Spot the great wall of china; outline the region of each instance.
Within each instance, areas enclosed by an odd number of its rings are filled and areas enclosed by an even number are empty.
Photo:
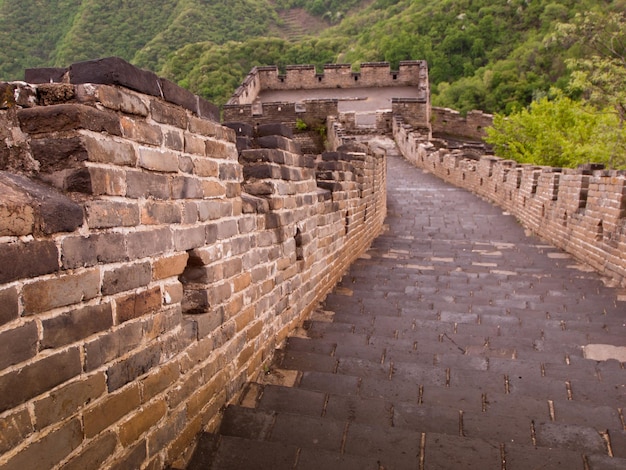
[[[0,83],[0,469],[55,468],[182,468],[200,432],[218,426],[222,407],[237,397],[244,383],[254,380],[286,337],[306,318],[383,228],[385,216],[386,158],[384,149],[367,143],[367,135],[384,133],[393,136],[403,156],[416,165],[501,206],[532,231],[590,265],[618,285],[626,286],[626,179],[623,172],[588,169],[568,170],[521,165],[491,156],[477,156],[433,146],[432,133],[479,139],[491,117],[475,111],[465,118],[452,111],[430,108],[426,63],[419,61],[402,63],[396,73],[386,64],[363,64],[358,74],[345,65],[327,66],[320,75],[310,66],[293,66],[282,76],[274,66],[255,69],[225,108],[222,125],[217,107],[167,81],[116,58],[74,64],[66,69],[27,70],[26,82]],[[391,108],[378,113],[374,125],[360,128],[354,112],[340,112],[337,99],[254,104],[262,90],[305,90],[353,87],[414,87],[416,97],[392,99]],[[328,148],[304,154],[293,138],[295,122],[307,118],[324,122]]]

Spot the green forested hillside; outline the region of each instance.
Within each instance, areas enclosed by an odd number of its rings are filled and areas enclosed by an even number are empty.
[[[434,103],[465,111],[472,109],[509,112],[529,104],[533,98],[544,96],[553,85],[564,85],[569,79],[564,59],[582,54],[582,49],[575,42],[566,46],[550,39],[558,22],[568,21],[578,12],[597,10],[602,12],[626,10],[626,1],[588,0],[227,0],[49,0],[0,0],[0,79],[20,79],[26,67],[67,65],[78,60],[116,55],[171,79],[218,104],[223,104],[252,66],[257,65],[344,62],[389,61],[395,66],[404,59],[426,59],[429,64]],[[302,23],[313,14],[327,26],[312,36],[293,41],[288,40],[282,18],[286,9],[298,9]]]

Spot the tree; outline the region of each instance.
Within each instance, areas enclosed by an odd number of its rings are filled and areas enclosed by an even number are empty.
[[[554,98],[546,97],[532,103],[529,107],[508,116],[501,114],[495,114],[493,127],[487,129],[487,142],[494,145],[497,155],[524,163],[560,167],[575,167],[581,164],[592,162],[608,164],[611,158],[614,142],[623,137],[623,130],[619,129],[616,114],[609,112],[601,112],[591,104],[574,100],[557,91],[553,91]]]
[[[626,118],[626,14],[619,12],[602,13],[595,11],[585,15],[577,14],[572,23],[561,23],[557,29],[557,39],[566,44],[576,43],[581,45],[582,51],[581,57],[567,60],[567,64],[572,73],[569,87],[570,91],[579,95],[589,102],[602,109],[611,107],[618,118],[617,140],[609,162],[610,166],[621,165],[626,161],[624,149],[623,131]]]

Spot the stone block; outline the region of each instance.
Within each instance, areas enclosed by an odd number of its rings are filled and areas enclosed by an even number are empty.
[[[173,230],[173,236],[174,246],[177,251],[185,251],[204,246],[206,242],[206,232],[204,226],[201,225],[188,228]]]
[[[166,147],[176,151],[183,151],[184,147],[184,143],[182,133],[182,131],[177,129],[164,129],[163,132],[164,132],[163,143]]]
[[[192,116],[189,120],[189,132],[195,133],[209,137],[215,137],[219,135],[221,127],[217,122],[213,121]]]
[[[123,325],[115,330],[111,330],[91,341],[87,342],[84,347],[85,355],[85,371],[91,371],[115,359],[124,355],[136,347],[143,339],[143,324],[140,322],[134,322]]]
[[[202,138],[195,134],[186,133],[184,137],[184,151],[187,153],[202,157],[206,155],[206,139]]]
[[[184,177],[173,177],[171,183],[171,197],[174,199],[202,199],[205,195],[203,186],[205,182],[195,178],[182,176]]]
[[[155,343],[110,366],[107,370],[107,386],[110,393],[135,380],[148,372],[159,364],[161,357],[161,344]]]
[[[257,126],[256,131],[257,137],[272,136],[282,136],[286,137],[290,139],[293,138],[293,131],[291,127],[285,124],[281,123],[268,123]]]
[[[129,114],[146,117],[149,113],[148,107],[141,97],[133,93],[110,86],[102,85],[96,87],[95,95],[102,105],[110,109],[123,112]],[[81,86],[77,87],[80,91]]]
[[[189,254],[185,252],[171,256],[157,259],[152,261],[152,272],[153,280],[156,281],[172,277],[177,277],[181,275],[187,265]]]
[[[155,96],[161,96],[160,79],[152,72],[138,68],[118,57],[108,57],[105,58],[74,63],[69,68],[69,72],[70,82],[74,84],[84,84],[89,83],[109,85],[116,85],[150,95]]]
[[[119,433],[120,442],[125,447],[127,447],[139,439],[139,437],[151,428],[167,414],[167,405],[164,401],[158,400],[138,409],[134,415],[120,426]]]
[[[112,196],[126,196],[126,172],[120,169],[110,168],[89,167],[90,180],[91,186],[91,194],[95,196],[103,195]]]
[[[107,460],[113,455],[118,443],[115,433],[111,432],[107,432],[95,438],[82,448],[80,453],[75,456],[63,465],[63,470],[84,470],[88,468],[102,468],[103,464]]]
[[[83,224],[83,211],[81,206],[51,187],[19,175],[0,172],[0,182],[10,186],[17,194],[21,194],[20,200],[25,203],[29,200],[34,212],[34,230],[45,235],[62,232],[72,232]]]
[[[141,468],[147,457],[147,453],[146,442],[143,440],[133,447],[125,451],[123,456],[114,461],[109,467],[109,470],[123,470]]]
[[[166,79],[162,78],[160,80],[163,96],[164,99],[169,102],[175,104],[195,113],[198,114],[198,97],[189,91]]]
[[[126,180],[127,188],[126,195],[131,198],[148,198],[152,197],[156,199],[166,200],[170,198],[170,182],[167,175],[138,171],[128,171],[126,175]]]
[[[16,319],[19,317],[19,301],[17,288],[11,286],[10,288],[0,289],[0,326]]]
[[[155,397],[166,390],[171,386],[176,383],[180,376],[179,364],[175,362],[168,362],[151,373],[141,381],[142,393],[142,398],[144,402],[148,401]]]
[[[0,376],[0,388],[4,391],[0,396],[0,413],[25,402],[59,385],[68,380],[81,374],[82,367],[78,348],[70,348],[55,354],[42,358],[23,367]]]
[[[130,259],[138,259],[146,257],[152,257],[168,251],[172,248],[172,234],[170,228],[156,228],[152,230],[145,230],[129,233],[127,236],[127,254]]]
[[[59,104],[50,106],[22,109],[18,110],[18,117],[23,131],[33,135],[55,132],[60,132],[84,129],[96,132],[104,132],[108,134],[118,136],[122,135],[121,127],[118,116],[111,112],[80,104]]]
[[[113,295],[122,292],[147,286],[150,282],[152,277],[150,262],[147,261],[130,265],[125,265],[117,267],[111,270],[104,271],[102,286],[102,295]]]
[[[124,166],[135,166],[137,162],[137,156],[134,148],[132,144],[127,142],[114,140],[110,138],[104,138],[88,136],[82,136],[83,143],[88,153],[89,161],[99,163],[106,163]]]
[[[181,207],[176,203],[152,201],[148,201],[142,209],[141,222],[146,225],[171,224],[179,224],[182,220],[182,216]]]
[[[94,266],[99,263],[110,263],[122,261],[126,258],[124,246],[124,235],[117,233],[103,233],[99,234],[92,234],[87,237],[77,236],[63,239],[61,247],[61,256],[62,264],[64,269],[75,269],[81,267],[87,267]]]
[[[26,243],[17,242],[19,243],[4,244],[0,246],[0,283],[8,283],[20,279],[32,278],[46,274],[54,273],[59,267],[58,252],[56,245],[51,241],[40,241],[36,240]],[[19,259],[19,263],[14,262]]]
[[[225,186],[221,183],[217,181],[202,181],[202,193],[205,198],[218,198],[226,196],[226,191]]]
[[[30,144],[33,156],[40,164],[40,170],[43,172],[48,172],[70,168],[77,166],[82,162],[88,160],[88,152],[80,136],[76,135],[72,135],[69,137],[48,137],[36,139],[31,139]]]
[[[24,311],[26,315],[43,312],[56,308],[70,305],[89,300],[98,296],[100,292],[100,272],[94,269],[75,274],[67,274],[57,278],[41,280],[35,282],[24,286],[23,291]]]
[[[220,108],[214,104],[198,96],[198,115],[202,118],[208,119],[218,123],[220,122]]]
[[[0,419],[0,453],[4,453],[14,448],[27,437],[34,432],[34,427],[31,421],[30,414],[26,408],[22,408],[6,415]]]
[[[37,354],[39,337],[37,326],[35,322],[29,322],[11,329],[0,332],[0,370],[27,360],[33,357]]]
[[[143,121],[137,120],[124,116],[120,120],[124,137],[140,143],[159,146],[163,143],[163,132],[159,126],[150,124]]]
[[[143,147],[139,147],[139,166],[149,170],[163,172],[178,172],[178,156],[175,152],[167,150],[158,149]]]
[[[219,166],[218,162],[212,159],[206,158],[196,158],[193,160],[194,166],[194,174],[201,177],[217,177],[219,174]]]
[[[182,129],[187,129],[189,120],[187,113],[184,109],[166,103],[159,100],[152,100],[150,108],[152,118],[158,123],[170,125]]]
[[[70,454],[75,449],[82,443],[83,439],[82,426],[79,418],[75,418],[65,424],[57,429],[32,442],[6,462],[5,469],[34,469],[53,468]]]
[[[116,393],[108,395],[103,399],[94,402],[93,406],[89,408],[83,413],[85,437],[92,438],[140,406],[141,402],[140,395],[140,388],[138,384],[133,384]]]
[[[226,220],[220,221],[217,225],[217,235],[218,239],[225,239],[233,237],[239,234],[239,228],[236,220]]]
[[[253,137],[254,133],[254,129],[252,125],[248,123],[242,122],[224,122],[223,125],[233,130],[237,136]]]
[[[156,286],[145,291],[132,294],[116,299],[117,323],[122,323],[146,315],[156,312],[161,308],[162,304],[160,287]]]
[[[0,202],[0,236],[20,236],[32,234],[34,231],[36,219],[35,209],[31,206],[32,200],[25,192],[13,187],[0,181],[0,192],[2,195]]]
[[[176,281],[171,283],[164,286],[164,305],[180,304],[182,302],[184,294],[183,287],[180,282]]]
[[[140,221],[139,212],[139,207],[137,203],[131,203],[102,200],[89,201],[85,205],[88,225],[92,228],[107,228],[139,225]]]
[[[95,374],[75,381],[55,390],[39,399],[34,402],[34,410],[37,430],[41,430],[55,423],[63,421],[88,404],[102,396],[106,391],[106,378],[103,372],[99,372]]]

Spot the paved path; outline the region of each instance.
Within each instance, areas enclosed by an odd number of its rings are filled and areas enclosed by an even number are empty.
[[[189,469],[524,469],[626,469],[626,371],[622,362],[585,360],[581,346],[592,344],[626,345],[626,307],[596,274],[583,270],[569,256],[533,237],[528,237],[512,216],[463,190],[455,188],[393,156],[389,158],[388,230],[378,238],[365,256],[358,260],[307,327],[306,336],[290,338],[265,385],[252,385],[241,406],[227,408],[220,436],[206,436]],[[270,384],[275,377],[282,377],[291,387]]]

